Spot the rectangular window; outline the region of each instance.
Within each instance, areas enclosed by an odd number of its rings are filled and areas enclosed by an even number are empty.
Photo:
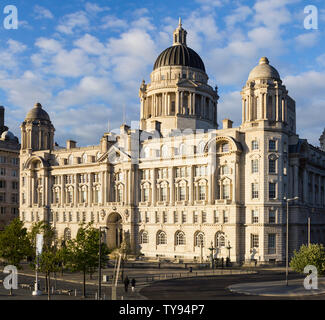
[[[186,223],[187,219],[186,218],[186,212],[182,211],[182,223]]]
[[[0,202],[5,202],[6,200],[6,193],[2,192],[0,192]]]
[[[272,139],[273,140],[269,140],[269,150],[271,151],[275,151],[276,149],[276,141]]]
[[[12,189],[17,190],[18,190],[18,182],[14,181],[12,183]]]
[[[156,211],[155,214],[155,222],[158,223],[160,222],[160,219],[159,212]]]
[[[19,158],[12,158],[12,164],[15,165],[19,165]]]
[[[271,199],[275,199],[276,197],[276,183],[271,183],[270,181],[269,186],[269,198]]]
[[[0,175],[2,176],[6,175],[6,169],[4,168],[0,168]]]
[[[0,180],[0,188],[5,188],[6,186],[6,181],[2,180]]]
[[[149,216],[148,212],[145,212],[145,222],[148,223],[149,221]]]
[[[259,236],[255,234],[251,234],[251,248],[258,248],[259,246]]]
[[[268,234],[268,254],[275,254],[276,252],[276,234]]]
[[[186,191],[185,187],[180,187],[179,192],[180,190],[180,201],[182,201],[186,200]]]
[[[202,223],[206,223],[207,221],[207,216],[206,212],[203,211],[202,214]]]
[[[276,160],[272,159],[269,159],[269,173],[276,173]]]
[[[214,223],[219,223],[219,212],[216,210],[214,210]]]
[[[199,200],[205,200],[206,198],[206,187],[204,186],[199,186]]]
[[[163,223],[167,223],[167,214],[164,210],[163,215]]]
[[[147,188],[145,189],[143,189],[143,193],[144,197],[143,196],[144,202],[148,202],[149,200],[149,189]]]
[[[257,199],[259,196],[259,192],[258,187],[259,189],[258,183],[252,183],[252,199]]]
[[[252,223],[258,223],[259,221],[259,217],[258,210],[252,210]]]
[[[161,190],[161,201],[167,201],[167,187],[163,187]]]
[[[14,215],[18,215],[19,213],[19,212],[18,208],[11,208],[11,214]]]
[[[269,223],[276,223],[276,211],[274,210],[270,210],[269,213]]]
[[[251,168],[252,173],[258,173],[259,169],[259,160],[257,159],[253,159],[252,161],[251,159],[252,170]]]
[[[224,211],[223,212],[223,221],[224,223],[228,223],[229,221],[229,219],[228,212]]]
[[[198,223],[198,213],[199,212],[195,211],[193,213],[193,223]]]
[[[5,207],[1,207],[0,210],[0,211],[1,214],[5,214],[6,212],[6,208]]]
[[[174,223],[178,223],[178,215],[177,211],[174,211],[173,213],[174,219]]]
[[[77,213],[77,222],[81,221],[80,220],[80,215],[78,211]]]
[[[252,143],[252,150],[258,150],[259,148],[258,141],[257,140],[253,140]]]
[[[16,170],[12,170],[12,175],[13,177],[17,177],[18,175],[18,171]]]
[[[223,199],[230,199],[230,185],[228,184],[224,184],[223,183],[222,188]]]
[[[0,163],[6,163],[7,161],[6,156],[0,156]]]

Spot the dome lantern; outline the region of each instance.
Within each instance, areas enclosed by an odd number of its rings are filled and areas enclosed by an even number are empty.
[[[181,18],[179,18],[179,23],[178,27],[175,30],[173,34],[173,45],[181,45],[179,44],[186,46],[186,40],[187,32],[186,30],[182,28],[182,25]]]

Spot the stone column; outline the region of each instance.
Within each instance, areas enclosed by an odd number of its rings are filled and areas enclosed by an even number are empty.
[[[175,109],[176,107],[175,114],[176,115],[178,114],[180,109],[179,96],[180,96],[179,91],[176,91],[175,106],[176,104]]]
[[[78,198],[79,200],[78,193],[79,195],[78,184],[78,176],[76,173],[74,176],[73,174],[74,184],[74,205],[75,207],[78,203]]]
[[[184,93],[182,90],[180,93],[180,114],[184,114],[184,109],[183,100],[184,102],[183,97]]]
[[[175,171],[173,167],[170,170],[170,180],[169,178],[170,184],[170,204],[173,205],[174,205],[175,201],[175,182],[174,171]]]
[[[308,203],[308,173],[306,167],[303,172],[303,197],[304,203]]]
[[[167,93],[167,101],[168,99],[167,106],[167,115],[170,115],[171,113],[170,107],[171,107],[170,95],[171,94]]]
[[[264,100],[263,98],[264,104],[264,119],[267,119],[267,93],[264,93]]]
[[[315,202],[315,175],[312,171],[311,175],[312,179],[311,179],[312,195],[311,204],[313,204],[314,206]]]
[[[196,103],[196,95],[197,94],[193,93],[193,99],[192,110],[192,114],[195,115],[196,115],[196,105],[195,107]]]
[[[190,169],[190,173],[189,190],[189,205],[193,205],[194,201],[193,196],[193,190],[194,180],[194,176],[193,172],[194,170],[194,166],[191,166]]]
[[[297,164],[295,164],[294,167],[294,197],[298,197],[299,195],[298,189],[299,183],[299,169]]]
[[[243,124],[246,120],[245,113],[246,112],[245,107],[245,100],[246,99],[242,98],[242,122]]]
[[[152,169],[151,174],[152,172],[152,179],[151,177],[152,187],[152,205],[155,206],[156,204],[156,169]]]

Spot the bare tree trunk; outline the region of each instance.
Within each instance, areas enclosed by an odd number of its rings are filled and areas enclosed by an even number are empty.
[[[45,273],[45,292],[47,292],[48,288],[47,289],[48,281],[48,275],[49,274]]]

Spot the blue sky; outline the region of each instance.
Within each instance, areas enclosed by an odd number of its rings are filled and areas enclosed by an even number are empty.
[[[156,58],[161,51],[172,44],[172,32],[178,24],[178,16],[182,17],[184,27],[188,32],[188,45],[200,54],[206,66],[210,85],[219,87],[218,123],[225,117],[233,119],[237,127],[241,121],[241,102],[240,91],[247,79],[249,72],[257,63],[261,56],[267,56],[273,66],[277,68],[292,98],[296,99],[297,115],[297,130],[301,137],[318,146],[318,139],[325,126],[325,5],[323,1],[275,0],[244,1],[216,0],[168,1],[104,1],[50,0],[30,1],[3,1],[0,5],[0,14],[6,5],[15,5],[18,10],[19,26],[17,30],[7,30],[0,23],[0,103],[6,107],[6,123],[15,134],[20,137],[19,125],[35,102],[39,101],[48,112],[56,129],[55,140],[63,146],[66,139],[75,139],[79,145],[97,144],[109,121],[111,129],[118,128],[123,119],[123,109],[125,105],[127,123],[139,119],[139,105],[138,92],[142,79],[149,80],[149,76]],[[305,30],[304,25],[304,9],[305,5],[315,5],[318,9],[318,30]],[[2,14],[0,20],[6,17]]]

